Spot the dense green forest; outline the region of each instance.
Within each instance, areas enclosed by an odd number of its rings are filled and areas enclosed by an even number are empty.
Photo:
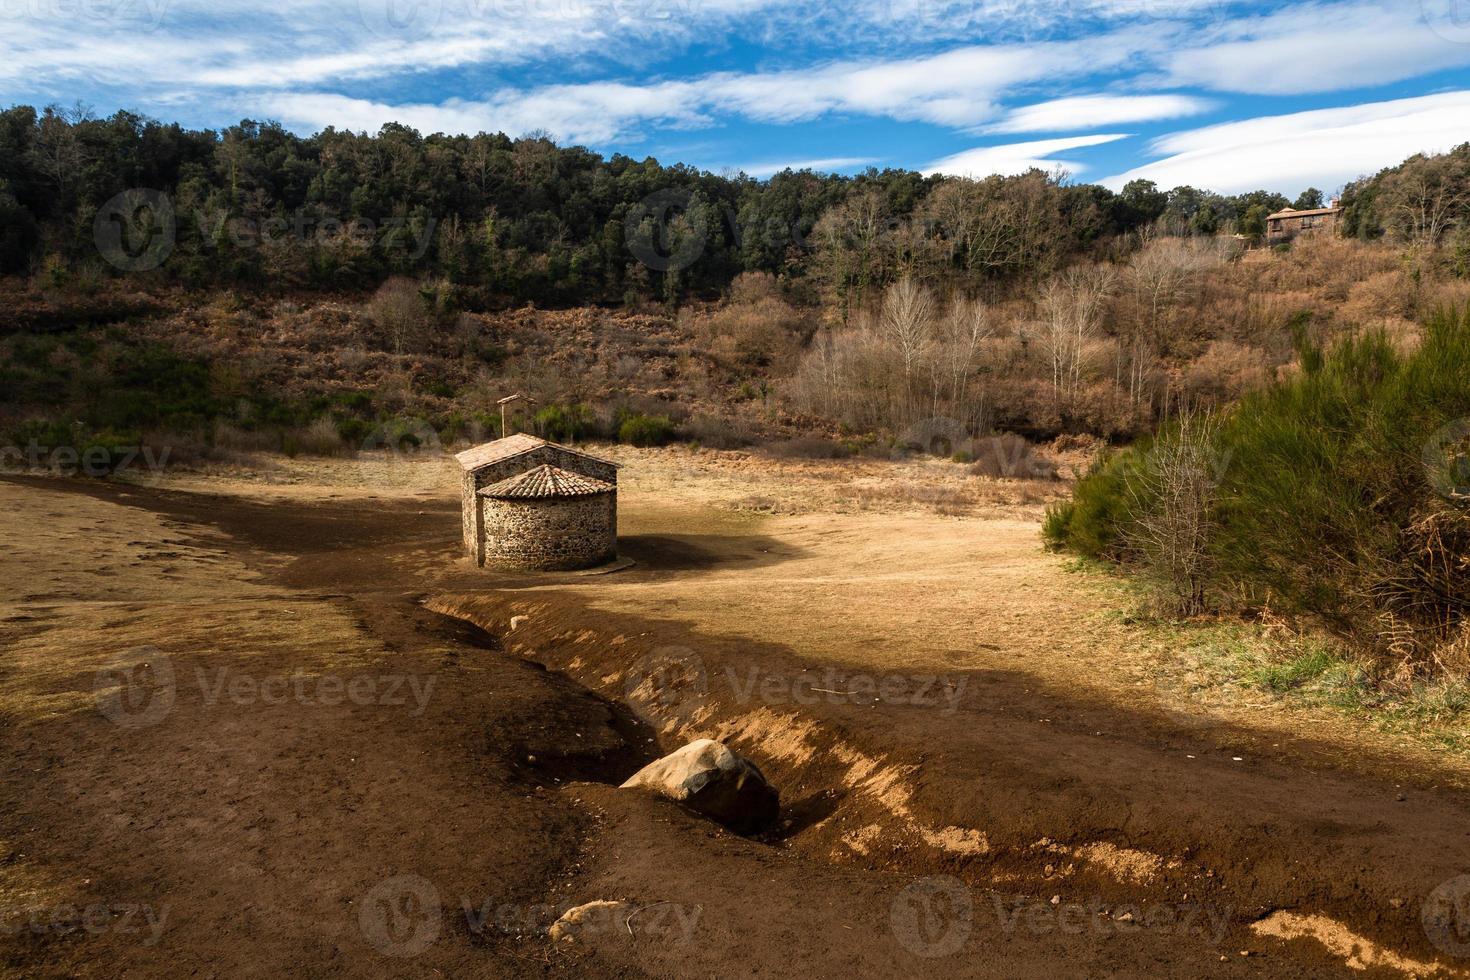
[[[786,171],[764,181],[555,145],[544,137],[422,135],[396,124],[370,135],[332,130],[301,138],[273,123],[244,122],[220,131],[187,129],[123,111],[103,120],[80,110],[19,106],[0,113],[0,272],[46,276],[58,288],[72,279],[141,271],[187,287],[261,286],[278,289],[363,290],[397,274],[450,283],[468,308],[671,300],[722,293],[742,270],[775,274],[799,296],[820,287],[847,298],[901,268],[959,276],[971,288],[991,289],[1053,271],[1079,255],[1104,254],[1127,233],[1155,224],[1175,233],[1259,232],[1265,214],[1289,204],[1312,207],[1323,195],[1311,190],[1295,201],[1264,191],[1228,197],[1188,187],[1163,190],[1139,180],[1117,192],[1040,172],[975,181],[928,177],[904,170],[874,170],[852,177]],[[157,220],[143,205],[170,210],[170,246],[158,269],[118,268],[99,259],[100,218],[122,209]],[[1380,230],[1385,222],[1367,217],[1361,227]]]

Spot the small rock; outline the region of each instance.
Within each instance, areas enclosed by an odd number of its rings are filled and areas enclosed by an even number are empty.
[[[1405,904],[1404,899],[1396,897],[1390,899],[1389,903],[1391,908],[1396,909],[1401,909]]]
[[[509,622],[509,629],[514,632],[522,622],[528,621],[530,617],[527,615],[519,615],[515,616],[512,616]]]
[[[620,928],[625,928],[626,919],[637,909],[631,902],[598,900],[568,910],[549,928],[549,935],[552,940],[570,942],[580,936],[603,935],[615,935]]]
[[[1050,900],[1050,904],[1054,906],[1059,905],[1061,900],[1060,895],[1053,895]]]
[[[648,765],[628,779],[620,788],[641,789],[653,792],[680,803],[739,833],[756,833],[771,825],[779,815],[779,795],[754,763],[712,739],[700,739]]]

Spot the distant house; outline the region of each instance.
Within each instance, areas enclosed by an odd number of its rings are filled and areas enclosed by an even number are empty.
[[[1303,234],[1336,234],[1343,210],[1336,199],[1328,207],[1305,210],[1285,209],[1267,216],[1266,245],[1274,245],[1288,242]]]

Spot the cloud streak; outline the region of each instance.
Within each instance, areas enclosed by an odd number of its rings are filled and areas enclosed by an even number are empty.
[[[938,174],[979,179],[995,174],[1008,175],[1023,173],[1034,168],[1050,171],[1060,169],[1074,175],[1087,170],[1084,164],[1059,158],[1055,155],[1076,149],[1100,145],[1127,138],[1128,134],[1099,134],[1086,136],[1024,142],[974,148],[936,161],[921,169],[925,175]]]
[[[1115,190],[1132,179],[1149,179],[1166,188],[1186,184],[1228,193],[1243,192],[1265,187],[1294,194],[1312,184],[1329,189],[1399,162],[1415,153],[1447,150],[1466,139],[1465,121],[1470,118],[1470,90],[1444,94],[1258,118],[1173,134],[1153,141],[1152,150],[1168,156],[1101,181]]]
[[[1216,108],[1216,101],[1198,97],[1182,95],[1114,95],[1099,94],[1064,98],[1013,109],[1000,122],[988,127],[987,132],[1002,133],[1063,132],[1103,128],[1123,124],[1171,119],[1204,113]]]

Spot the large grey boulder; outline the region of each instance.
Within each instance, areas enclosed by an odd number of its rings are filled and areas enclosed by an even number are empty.
[[[626,781],[621,787],[653,792],[682,804],[741,834],[755,834],[771,825],[779,815],[779,793],[768,782],[755,764],[716,740],[700,739],[646,766]]]

